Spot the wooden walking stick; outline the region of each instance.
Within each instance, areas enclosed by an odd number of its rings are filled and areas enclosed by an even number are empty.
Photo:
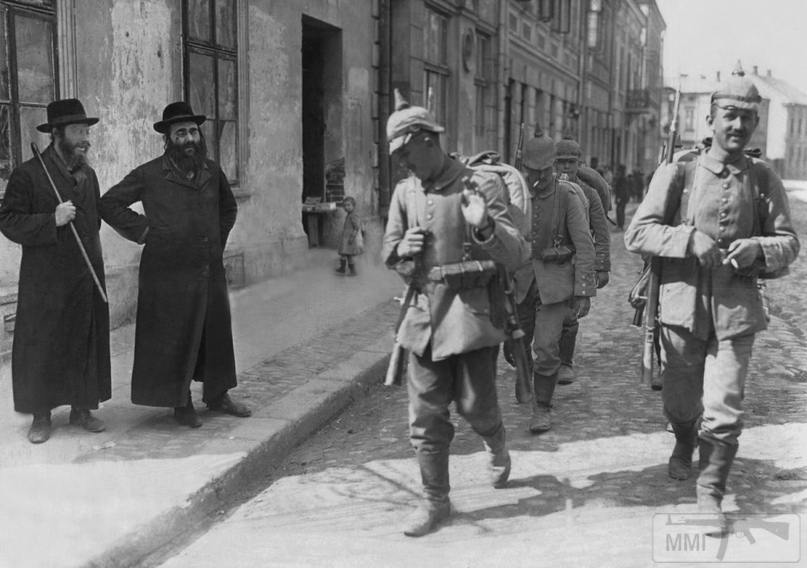
[[[68,223],[84,260],[93,278],[95,284],[104,302],[108,304],[108,299],[99,279],[94,269],[84,246],[72,220]],[[43,160],[36,143],[31,142],[31,148],[33,153],[41,165],[55,194],[60,205],[64,202]]]

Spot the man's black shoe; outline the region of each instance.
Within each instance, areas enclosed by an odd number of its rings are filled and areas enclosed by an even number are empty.
[[[212,411],[217,411],[239,417],[247,417],[251,416],[251,410],[243,404],[235,402],[230,398],[228,393],[224,393],[223,395],[214,401],[208,403],[208,409]]]
[[[174,417],[177,422],[182,425],[188,426],[192,428],[197,428],[201,426],[202,422],[191,402],[190,401],[186,407],[174,407]]]
[[[69,423],[72,425],[77,425],[82,427],[89,432],[98,433],[105,430],[105,423],[96,417],[92,416],[91,412],[87,409],[82,409],[72,408],[69,417]]]
[[[32,425],[28,433],[28,438],[30,442],[36,444],[43,443],[49,439],[51,432],[51,415],[49,411],[48,412],[39,414],[40,413],[34,414]]]

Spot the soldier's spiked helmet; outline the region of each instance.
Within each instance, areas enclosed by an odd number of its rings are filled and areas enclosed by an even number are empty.
[[[577,141],[571,138],[564,138],[556,143],[556,160],[569,159],[579,160],[582,154],[581,148]]]
[[[395,98],[395,111],[388,117],[386,128],[387,140],[389,144],[390,155],[404,145],[411,139],[412,135],[422,130],[439,133],[444,131],[443,127],[438,124],[430,112],[425,108],[418,106],[411,106],[396,88],[394,92]]]
[[[553,166],[556,158],[556,143],[538,127],[536,131],[536,136],[525,143],[523,151],[522,162],[523,166],[533,170],[542,170],[547,168]]]
[[[739,60],[731,75],[711,96],[711,102],[721,108],[727,108],[732,107],[742,109],[747,109],[757,111],[762,98],[752,80],[746,77]]]

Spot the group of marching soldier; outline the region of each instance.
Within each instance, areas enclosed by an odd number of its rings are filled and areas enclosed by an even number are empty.
[[[395,339],[409,353],[407,378],[411,441],[419,464],[425,496],[402,530],[408,537],[429,534],[451,513],[448,459],[454,431],[449,412],[450,402],[482,438],[488,456],[491,485],[505,488],[512,466],[495,384],[499,345],[505,343],[505,359],[515,366],[517,349],[525,349],[532,394],[530,433],[539,434],[550,430],[555,385],[575,380],[572,358],[579,319],[587,315],[597,289],[609,283],[609,231],[605,220],[611,197],[604,181],[581,163],[581,147],[574,140],[555,141],[541,132],[525,143],[520,168],[529,190],[527,230],[509,203],[508,189],[497,173],[468,166],[448,154],[441,144],[442,128],[424,107],[411,106],[399,96],[386,126],[391,155],[411,174],[397,184],[391,200],[382,253],[383,262],[401,274],[409,287]],[[742,399],[754,335],[767,326],[757,279],[782,275],[800,251],[782,182],[764,161],[746,155],[746,147],[758,122],[759,92],[740,70],[712,95],[709,122],[713,143],[688,164],[674,162],[660,165],[623,238],[628,250],[653,258],[660,308],[647,316],[659,329],[663,390],[663,410],[677,439],[668,464],[668,477],[678,480],[690,477],[694,451],[698,447],[697,509],[714,517],[715,534],[724,535],[728,525],[721,504],[742,426]],[[521,332],[516,337],[502,316],[509,286],[514,286]],[[503,284],[500,267],[508,273]]]

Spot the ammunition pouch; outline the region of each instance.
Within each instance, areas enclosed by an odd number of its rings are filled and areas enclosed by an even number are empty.
[[[428,274],[428,280],[435,282],[441,282],[445,284],[453,291],[487,287],[497,272],[495,262],[491,260],[467,260],[433,267]]]
[[[563,264],[571,260],[575,253],[574,249],[566,245],[562,244],[545,248],[540,252],[540,259],[545,263]]]

